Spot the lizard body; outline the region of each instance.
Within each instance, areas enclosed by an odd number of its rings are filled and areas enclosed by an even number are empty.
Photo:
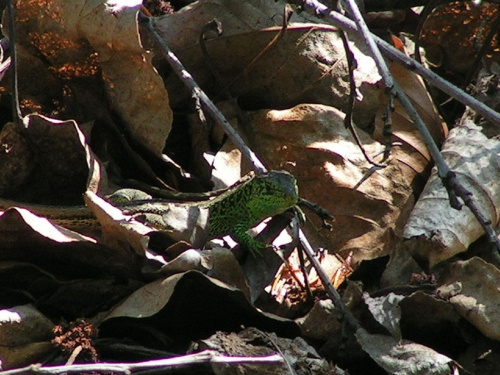
[[[231,187],[225,192],[213,199],[208,201],[199,202],[175,203],[157,200],[137,202],[118,206],[124,213],[148,223],[155,223],[156,229],[165,229],[166,225],[162,217],[180,207],[183,212],[187,212],[192,216],[202,216],[203,210],[207,211],[208,223],[208,239],[230,235],[234,240],[248,249],[255,255],[260,253],[266,246],[255,240],[246,232],[253,227],[267,218],[282,213],[296,205],[298,201],[298,190],[295,178],[287,172],[281,171],[271,171],[266,174],[255,176]]]
[[[295,178],[287,172],[281,171],[271,171],[265,174],[246,178],[212,200],[197,202],[187,202],[181,203],[158,199],[111,203],[127,214],[159,230],[170,230],[165,219],[171,212],[177,212],[181,211],[187,216],[200,215],[200,211],[206,215],[208,223],[208,239],[229,235],[239,243],[247,248],[254,254],[259,254],[266,246],[255,240],[245,232],[267,218],[282,213],[298,203],[298,191]],[[61,225],[76,224],[80,221],[87,223],[92,222],[92,213],[82,205],[69,208],[35,205],[24,205],[14,201],[0,200],[0,208],[5,209],[11,206],[23,207],[48,218]]]

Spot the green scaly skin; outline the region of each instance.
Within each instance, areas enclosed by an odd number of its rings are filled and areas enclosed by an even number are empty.
[[[236,184],[212,200],[199,202],[176,203],[160,200],[138,201],[127,204],[118,204],[119,208],[125,213],[159,230],[166,229],[162,217],[170,210],[172,206],[183,207],[187,210],[194,208],[200,209],[208,209],[208,235],[210,239],[229,235],[238,243],[251,251],[254,256],[260,255],[266,245],[254,239],[246,232],[267,218],[282,213],[296,205],[298,201],[298,190],[295,178],[286,171],[271,171],[267,173],[252,177],[246,176],[243,181]]]
[[[271,171],[265,174],[257,176],[214,199],[205,203],[209,210],[209,237],[214,238],[229,235],[237,242],[251,251],[253,255],[260,255],[266,245],[255,240],[246,232],[265,219],[282,213],[296,205],[298,201],[298,190],[295,178],[286,171]]]

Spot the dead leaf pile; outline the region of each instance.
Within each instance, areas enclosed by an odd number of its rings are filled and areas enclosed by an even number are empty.
[[[122,1],[118,0],[14,0],[16,34],[10,35],[8,10],[2,8],[0,60],[0,372],[41,363],[45,366],[64,365],[53,373],[100,371],[104,373],[135,372],[130,359],[147,368],[158,358],[180,359],[174,366],[209,374],[459,374],[497,374],[500,367],[500,259],[483,237],[484,229],[467,207],[454,211],[424,139],[398,101],[388,99],[377,67],[361,35],[348,35],[347,45],[353,58],[352,78],[341,33],[327,18],[320,19],[296,8],[289,23],[289,5],[281,0]],[[332,213],[335,221],[328,221],[306,206],[303,230],[313,247],[320,271],[300,252],[298,208],[272,218],[251,230],[252,236],[269,245],[261,258],[249,255],[229,237],[209,239],[210,210],[198,203],[224,193],[211,190],[230,186],[253,169],[244,152],[209,115],[199,95],[186,87],[186,78],[195,81],[269,170],[286,170],[296,177],[301,197]],[[498,111],[499,69],[496,37],[476,67],[477,45],[490,30],[485,22],[498,14],[497,4],[472,5],[458,2],[438,6],[434,11],[411,9],[372,14],[367,0],[364,14],[373,27],[392,30],[389,40],[405,53],[419,37],[426,61],[454,80],[475,68],[473,95]],[[461,115],[407,68],[389,61],[390,72],[408,96],[451,169],[470,192],[486,221],[494,228],[500,225],[499,124],[489,124],[468,107]],[[144,16],[186,69],[179,76],[146,26]],[[127,214],[127,200],[145,201],[167,198],[160,211]],[[16,47],[20,119],[12,105],[13,42]],[[334,304],[323,274],[342,296]],[[213,353],[203,361],[181,362],[197,353]],[[418,35],[412,35],[417,20],[428,15]],[[358,326],[349,325],[340,302]],[[345,125],[352,113],[354,133]],[[99,367],[77,368],[83,361]],[[351,114],[350,94],[355,98]]]

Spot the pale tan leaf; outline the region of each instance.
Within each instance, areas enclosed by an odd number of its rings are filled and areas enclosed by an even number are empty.
[[[318,240],[317,228],[309,228],[308,233],[318,244],[338,253],[345,258],[353,250],[353,266],[357,265],[362,259],[371,259],[388,253],[398,240],[393,233],[400,234],[414,201],[412,183],[418,176],[415,171],[397,160],[398,152],[405,153],[396,148],[387,168],[376,170],[366,161],[343,122],[344,114],[333,108],[320,105],[309,105],[303,104],[287,110],[260,111],[250,114],[248,118],[249,127],[246,133],[253,147],[273,169],[285,168],[297,177],[301,196],[316,203],[329,210],[335,216],[332,231],[320,231]],[[384,149],[381,145],[358,128],[359,134],[364,147],[369,155],[375,155]],[[321,225],[312,214],[307,217],[317,226]],[[380,161],[380,155],[376,160]]]
[[[390,293],[385,296],[371,298],[369,294],[365,292],[363,296],[364,301],[375,320],[387,329],[387,330],[396,341],[400,341],[402,338],[400,323],[401,319],[401,308],[399,304],[405,297],[394,293]]]
[[[370,356],[380,366],[390,374],[399,375],[446,375],[450,374],[451,359],[425,346],[405,340],[401,341],[397,341],[391,337],[375,334],[370,334],[363,329],[359,329],[356,333],[358,341],[362,347]]]
[[[405,248],[410,250],[414,256],[430,267],[457,254],[466,250],[471,243],[484,234],[482,227],[469,209],[465,207],[460,211],[450,208],[448,195],[434,168],[430,178],[406,225],[404,233],[405,243]],[[495,139],[489,139],[481,132],[481,128],[469,122],[454,128],[443,146],[442,153],[450,168],[456,172],[458,181],[462,184],[471,192],[476,203],[482,212],[495,226],[499,222],[500,192],[498,182],[500,178],[500,142]]]
[[[448,267],[441,281],[443,284],[438,290],[438,295],[443,298],[449,301],[454,308],[463,318],[471,323],[486,336],[494,340],[500,340],[500,270],[493,265],[479,258],[475,257],[465,261],[459,261],[454,263]]]

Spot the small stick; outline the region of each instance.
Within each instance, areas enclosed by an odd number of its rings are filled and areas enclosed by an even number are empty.
[[[380,51],[377,47],[372,35],[367,26],[362,16],[358,6],[354,0],[343,0],[357,27],[358,32],[364,40],[366,45],[370,51],[373,58],[377,66],[379,72],[385,85],[385,89],[386,93],[390,93],[394,87],[393,78],[385,61]]]
[[[11,85],[12,105],[12,119],[14,123],[18,124],[22,124],[22,114],[20,109],[18,87],[18,70],[17,72],[18,61],[16,41],[16,33],[15,16],[15,12],[12,0],[9,0],[8,3],[9,25],[9,36],[11,55],[11,73],[12,81]]]
[[[246,158],[252,163],[253,167],[257,174],[263,174],[267,172],[266,168],[254,152],[248,147],[240,136],[233,128],[224,116],[201,88],[200,88],[191,75],[185,68],[154,28],[149,17],[146,16],[139,12],[139,21],[145,24],[150,34],[160,47],[162,54],[169,63],[172,68],[182,81],[190,90],[195,98],[200,101],[204,108],[213,118],[216,123],[224,129],[226,133],[232,140]]]
[[[230,356],[226,356],[211,350],[207,350],[198,353],[185,355],[172,358],[167,358],[142,362],[130,363],[106,363],[84,364],[78,364],[67,366],[42,366],[39,364],[31,365],[26,367],[4,371],[0,371],[0,375],[35,374],[50,374],[79,373],[96,371],[99,372],[109,372],[125,374],[130,374],[134,371],[153,369],[170,369],[206,363],[214,363],[230,365],[249,364],[263,364],[267,366],[271,364],[280,364],[284,363],[283,357],[278,354],[256,357]]]

